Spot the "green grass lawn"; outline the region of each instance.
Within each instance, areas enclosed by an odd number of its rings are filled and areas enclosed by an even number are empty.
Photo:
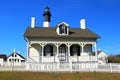
[[[94,73],[96,72],[90,73],[47,73],[33,72],[0,72],[0,80],[120,80],[120,73]]]

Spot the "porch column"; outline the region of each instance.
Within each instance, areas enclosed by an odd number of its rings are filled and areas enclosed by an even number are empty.
[[[29,42],[27,42],[27,56],[26,54],[27,58],[27,62],[29,62],[29,52],[31,51],[29,51],[31,47],[31,44],[30,46]]]
[[[58,59],[59,51],[59,45],[57,45],[57,52],[56,56]]]
[[[44,54],[44,45],[42,45],[42,53],[41,58],[41,62],[43,62]]]
[[[60,44],[59,43],[55,43],[55,44],[57,48],[57,50],[55,58],[55,62],[58,62],[58,58],[59,50],[59,46]],[[57,60],[56,61],[56,59],[57,59]]]
[[[70,46],[73,44],[69,43],[67,45],[68,48],[67,59],[69,63],[71,61],[70,50]]]
[[[96,61],[98,61],[98,57],[97,50],[97,46],[95,42],[94,44],[93,44],[95,49],[95,53]]]
[[[26,54],[27,58],[27,62],[28,62],[28,58],[29,54],[28,56],[29,52],[29,42],[27,42],[27,56]]]
[[[85,53],[84,52],[84,46],[87,44],[84,43],[80,43],[80,45],[82,49],[81,54]]]
[[[43,62],[44,56],[44,49],[45,43],[40,43],[40,44],[42,48],[41,60],[41,62]]]

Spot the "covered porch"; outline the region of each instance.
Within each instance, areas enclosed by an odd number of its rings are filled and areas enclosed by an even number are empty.
[[[76,62],[80,63],[78,62],[93,62],[93,61],[97,62],[97,49],[96,42],[27,42],[27,62],[38,63],[57,63],[61,62],[59,63],[63,62],[62,63]],[[95,54],[93,57],[92,52],[95,52]]]

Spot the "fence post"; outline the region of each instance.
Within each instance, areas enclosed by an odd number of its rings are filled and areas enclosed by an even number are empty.
[[[61,63],[57,62],[57,69],[58,73],[60,69],[60,64]]]
[[[119,74],[120,72],[120,64],[119,66]]]
[[[112,64],[110,62],[110,70],[112,74]]]
[[[70,62],[71,72],[72,74],[73,71],[72,66],[73,66],[72,62]]]

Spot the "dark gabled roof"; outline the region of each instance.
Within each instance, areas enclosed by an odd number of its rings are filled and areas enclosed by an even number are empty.
[[[3,58],[4,61],[7,61],[7,57],[6,54],[0,54],[0,58]]]
[[[18,55],[22,58],[25,59],[23,56],[16,52],[14,52],[7,57],[9,58],[13,53],[14,55],[14,53]]]
[[[25,32],[24,35],[24,37],[28,37],[26,38],[33,37],[60,37],[73,38],[71,37],[76,38],[96,38],[94,39],[101,38],[99,36],[90,30],[88,29],[72,28],[69,28],[69,35],[58,35],[56,31],[56,28],[35,28],[37,27],[33,28],[28,27]]]

